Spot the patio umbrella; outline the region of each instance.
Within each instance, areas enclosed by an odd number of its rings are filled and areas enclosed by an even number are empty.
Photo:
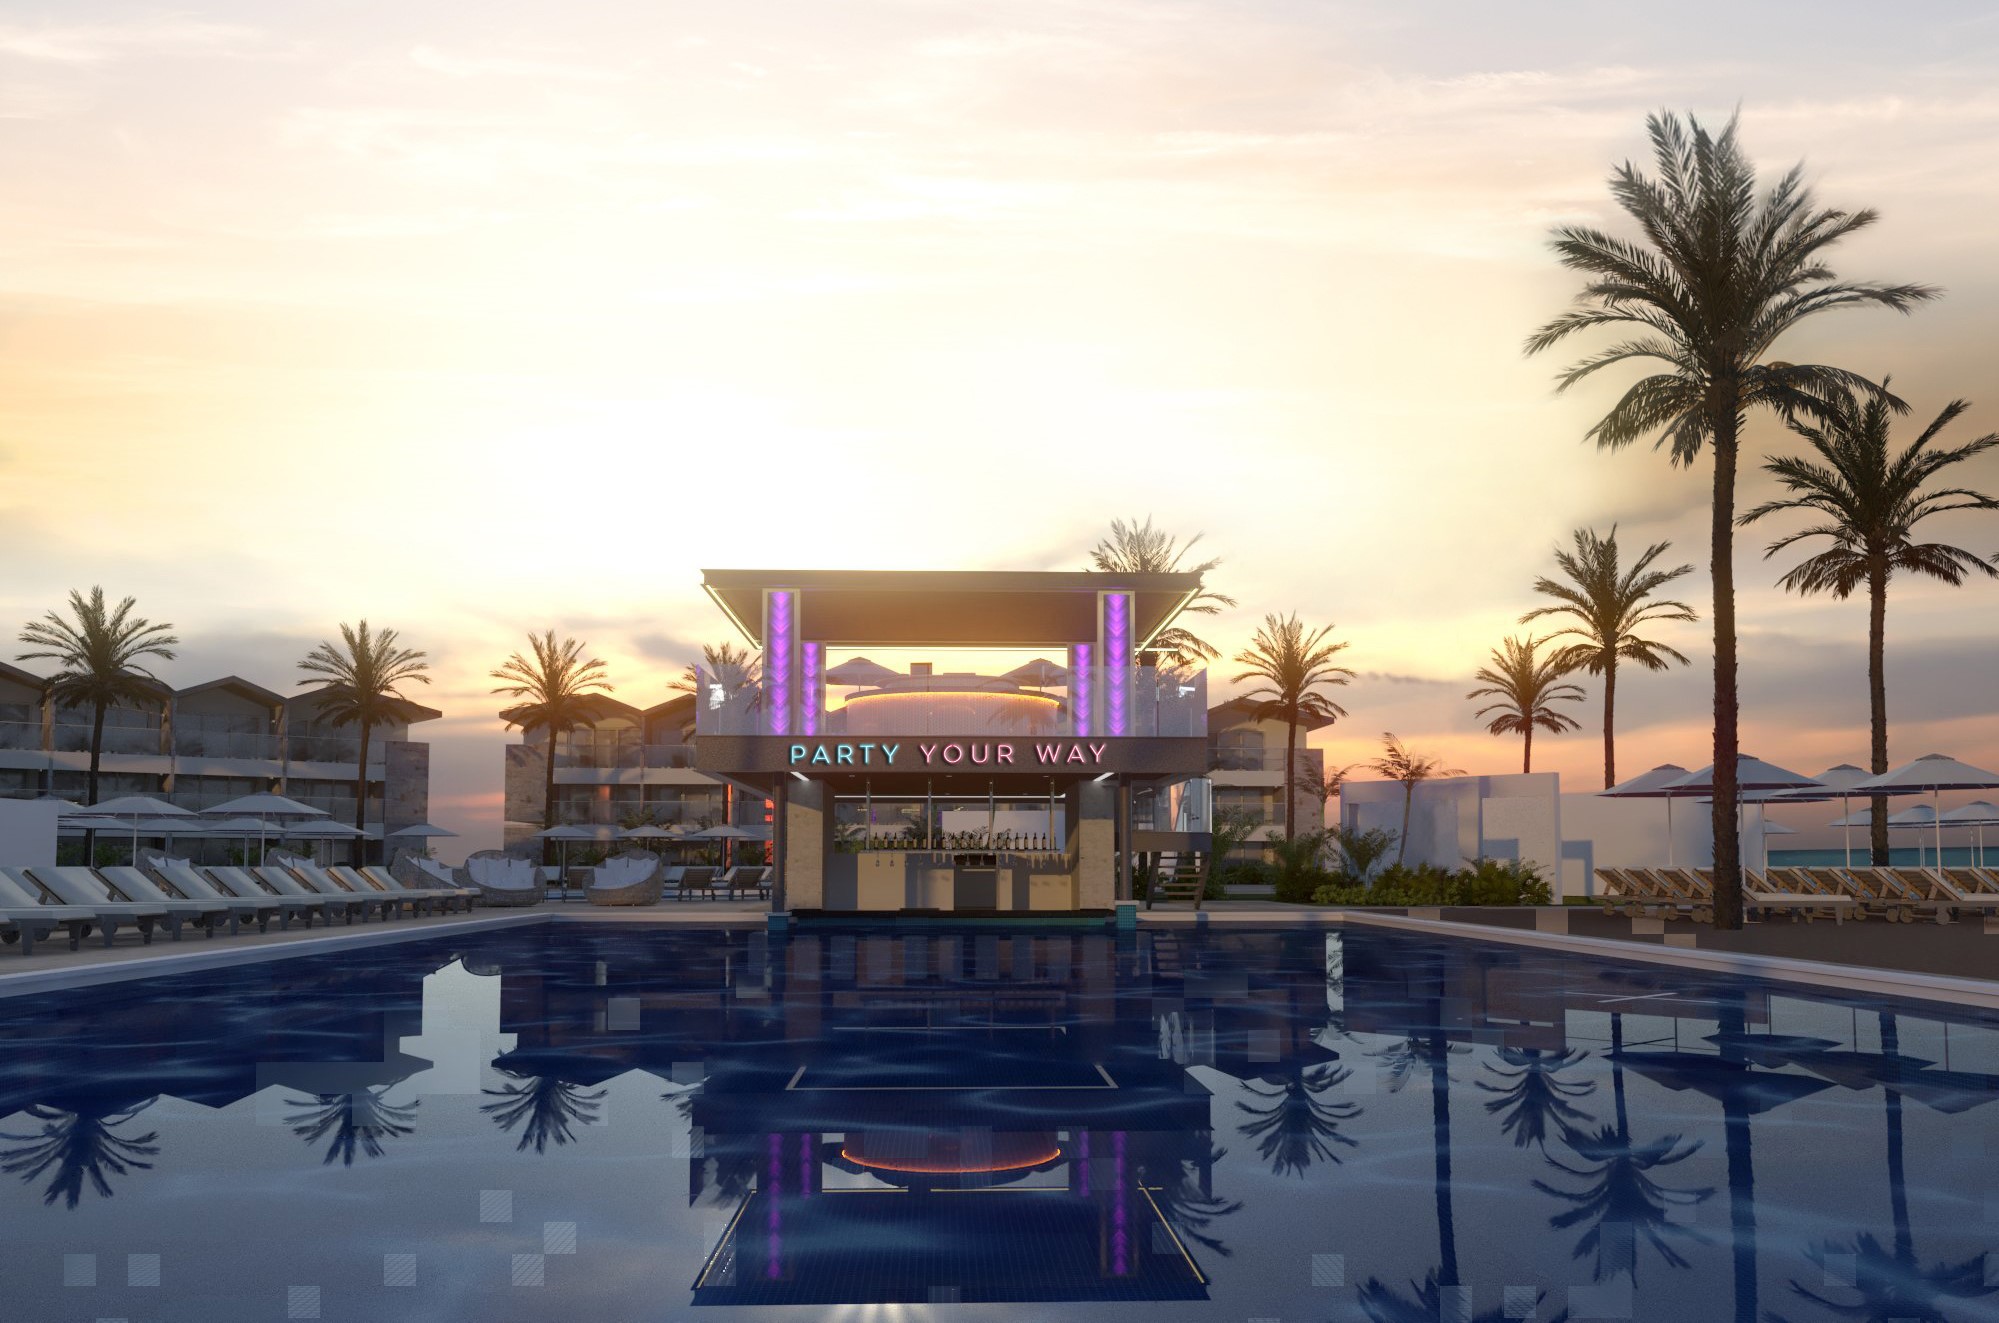
[[[1627,798],[1660,798],[1666,801],[1668,844],[1668,866],[1675,865],[1672,820],[1672,800],[1677,797],[1664,788],[1685,778],[1688,774],[1686,768],[1673,764],[1663,764],[1628,780],[1596,793],[1600,797]]]
[[[1943,814],[1943,822],[1974,828],[1976,836],[1976,866],[1984,867],[1983,842],[1982,835],[1984,826],[1999,825],[1999,805],[1986,801],[1975,801]]]
[[[901,678],[900,673],[862,657],[856,657],[826,670],[824,678],[827,683],[841,686],[858,687],[877,686]]]
[[[1852,788],[1871,776],[1866,770],[1843,762],[1827,769],[1813,778],[1822,788],[1806,788],[1775,792],[1773,797],[1778,801],[1801,802],[1819,802],[1837,798],[1841,803],[1843,817],[1832,824],[1843,828],[1844,863],[1850,867],[1852,863],[1851,828],[1862,823],[1854,819],[1848,805]]]
[[[263,792],[236,798],[203,810],[203,815],[224,818],[253,817],[261,822],[283,824],[295,820],[330,817],[325,811],[299,801],[269,792]],[[264,856],[267,836],[272,833],[267,830],[259,834],[259,860]]]
[[[639,826],[619,831],[619,839],[634,840],[668,840],[677,839],[682,833],[672,828],[654,823],[647,823]]]
[[[1063,683],[1068,673],[1065,669],[1046,659],[1037,658],[1005,673],[1003,678],[1015,681],[1019,685],[1039,689]]]
[[[105,801],[67,814],[59,814],[59,823],[65,819],[82,824],[87,832],[101,825],[127,826],[131,829],[133,858],[136,858],[140,823],[144,820],[163,818],[186,818],[195,816],[190,810],[159,799],[143,796],[124,796]]]
[[[1889,795],[1928,792],[1932,794],[1932,808],[1940,814],[1940,793],[1945,790],[1977,790],[1999,788],[1999,775],[1978,768],[1941,754],[1928,754],[1907,765],[1859,783],[1854,789],[1858,792]],[[1934,823],[1938,867],[1942,866],[1941,816]]]
[[[1737,787],[1744,797],[1764,792],[1824,789],[1816,780],[1746,754],[1737,754]],[[1713,768],[1711,764],[1662,788],[1673,795],[1681,797],[1711,797],[1713,790]],[[1739,796],[1737,808],[1739,821],[1743,803],[1757,801]]]
[[[566,872],[567,864],[567,844],[573,840],[586,840],[593,841],[598,839],[595,829],[573,824],[564,824],[535,833],[533,838],[559,842],[561,847],[561,866]]]

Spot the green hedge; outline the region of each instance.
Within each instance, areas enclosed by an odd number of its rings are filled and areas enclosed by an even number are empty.
[[[1384,870],[1368,884],[1344,874],[1323,874],[1309,893],[1295,898],[1322,905],[1418,907],[1465,906],[1546,905],[1553,903],[1549,885],[1532,862],[1487,860],[1452,871],[1425,864],[1412,868],[1396,865]],[[1278,900],[1289,900],[1280,882]]]

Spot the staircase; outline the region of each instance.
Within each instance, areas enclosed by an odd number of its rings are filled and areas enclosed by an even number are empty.
[[[1188,904],[1199,910],[1205,885],[1206,863],[1204,856],[1196,853],[1162,855],[1153,891],[1154,903]]]

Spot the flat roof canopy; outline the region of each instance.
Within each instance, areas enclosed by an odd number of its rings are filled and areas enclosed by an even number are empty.
[[[979,571],[804,571],[704,569],[704,588],[754,646],[762,646],[762,597],[765,590],[786,589],[803,593],[801,626],[804,637],[834,647],[922,647],[1051,648],[1095,639],[1096,593],[1121,590],[1133,593],[1135,635],[1141,647],[1172,621],[1202,586],[1198,573],[1122,574],[1087,572]]]

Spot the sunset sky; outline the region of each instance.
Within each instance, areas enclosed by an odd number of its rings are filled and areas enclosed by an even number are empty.
[[[1974,401],[1956,440],[1999,429],[1992,218],[1999,209],[1999,13],[1982,4],[1670,5],[944,0],[691,3],[12,3],[0,15],[0,613],[9,635],[76,585],[132,595],[185,640],[165,678],[182,685],[230,672],[289,690],[300,654],[347,619],[397,628],[436,662],[433,815],[474,847],[498,843],[501,733],[485,674],[533,628],[576,633],[610,663],[619,696],[646,705],[724,624],[698,590],[700,566],[1074,569],[1113,516],[1152,516],[1225,561],[1211,581],[1243,604],[1202,631],[1233,654],[1267,610],[1335,622],[1356,671],[1328,757],[1355,761],[1388,729],[1473,771],[1518,770],[1518,741],[1485,736],[1462,695],[1571,528],[1619,524],[1627,544],[1671,538],[1687,595],[1706,615],[1706,470],[1675,471],[1649,449],[1600,456],[1581,439],[1629,376],[1555,398],[1556,358],[1525,360],[1520,342],[1575,292],[1545,245],[1559,222],[1617,224],[1603,182],[1662,106],[1721,121],[1739,104],[1749,150],[1770,170],[1803,160],[1827,203],[1881,208],[1883,223],[1833,255],[1842,276],[1937,283],[1948,297],[1908,319],[1880,311],[1821,318],[1782,352],[1892,377],[1922,425],[1954,396]],[[1760,553],[1775,528],[1742,539],[1745,749],[1805,771],[1865,758],[1864,605],[1783,597]],[[1999,767],[1993,650],[1999,586],[1897,583],[1890,604],[1890,700],[1896,761],[1935,749]],[[1696,665],[1624,687],[1620,770],[1707,762],[1709,652],[1705,623],[1666,631]],[[1580,735],[1537,742],[1537,764],[1587,790],[1600,772],[1594,685]],[[1999,550],[1999,515],[1933,529],[1986,555]],[[1787,449],[1782,430],[1759,419],[1751,448]],[[1960,475],[1999,492],[1999,464]]]

